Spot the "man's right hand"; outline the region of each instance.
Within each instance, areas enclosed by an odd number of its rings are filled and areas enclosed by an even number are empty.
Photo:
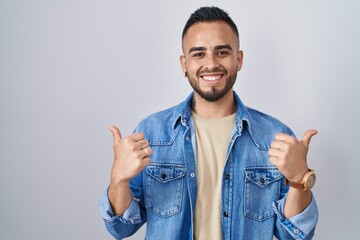
[[[150,162],[150,155],[152,154],[152,150],[149,146],[148,141],[144,139],[144,133],[136,133],[122,139],[120,131],[116,126],[109,126],[109,130],[113,133],[113,137],[114,159],[111,174],[111,181],[120,182],[129,181],[143,170]]]
[[[122,139],[120,131],[116,126],[109,126],[109,130],[113,133],[113,137],[114,159],[111,172],[111,180],[108,193],[109,199],[115,215],[122,215],[131,202],[131,194],[129,184],[130,180],[142,171],[150,162],[150,155],[152,154],[152,150],[149,146],[148,141],[144,139],[144,133],[136,133]]]

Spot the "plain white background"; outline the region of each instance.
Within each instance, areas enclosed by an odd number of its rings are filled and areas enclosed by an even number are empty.
[[[247,105],[277,117],[292,128],[299,138],[309,128],[319,129],[319,135],[313,138],[309,155],[309,166],[317,171],[318,181],[314,190],[320,210],[320,217],[315,239],[359,239],[358,231],[360,210],[359,175],[360,162],[358,156],[360,110],[359,106],[360,26],[360,3],[354,0],[252,1],[162,1],[68,0],[64,1],[36,0],[0,0],[0,214],[0,239],[112,239],[105,229],[97,208],[98,199],[108,184],[112,160],[112,137],[106,127],[110,124],[117,124],[125,135],[129,135],[140,120],[150,114],[177,104],[190,93],[191,88],[182,74],[179,62],[181,51],[181,31],[189,15],[200,6],[214,5],[224,8],[238,25],[244,57],[244,66],[238,77],[235,89]],[[144,239],[144,228],[131,239]]]

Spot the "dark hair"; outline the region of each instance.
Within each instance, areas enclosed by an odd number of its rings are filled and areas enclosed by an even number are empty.
[[[202,7],[198,9],[193,13],[192,13],[190,17],[186,23],[184,29],[183,28],[182,39],[183,39],[187,32],[190,27],[194,24],[200,22],[205,22],[222,21],[226,22],[232,29],[239,39],[239,35],[238,30],[236,25],[230,17],[227,12],[217,7],[211,6],[213,7]]]

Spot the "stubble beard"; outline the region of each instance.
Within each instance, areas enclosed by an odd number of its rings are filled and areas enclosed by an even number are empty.
[[[201,97],[207,101],[211,102],[215,102],[223,98],[232,88],[235,83],[237,75],[237,71],[235,74],[231,74],[226,80],[226,84],[225,85],[222,89],[218,89],[215,87],[211,87],[211,89],[206,91],[202,90],[197,79],[191,78],[193,77],[188,76],[188,80],[194,91],[200,95],[200,97]]]

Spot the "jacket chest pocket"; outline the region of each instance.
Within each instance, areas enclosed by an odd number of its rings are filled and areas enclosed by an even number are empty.
[[[281,181],[282,175],[277,168],[273,167],[250,167],[245,169],[245,177],[244,200],[244,214],[248,217],[254,219],[258,221],[263,221],[274,216],[274,212],[272,208],[272,203],[278,200],[280,193]]]
[[[185,166],[177,164],[150,164],[146,169],[147,176],[145,177],[147,178],[146,183],[147,183],[146,190],[145,206],[148,210],[157,215],[163,218],[169,217],[174,215],[180,213],[181,209],[181,205],[184,181],[185,171]]]

